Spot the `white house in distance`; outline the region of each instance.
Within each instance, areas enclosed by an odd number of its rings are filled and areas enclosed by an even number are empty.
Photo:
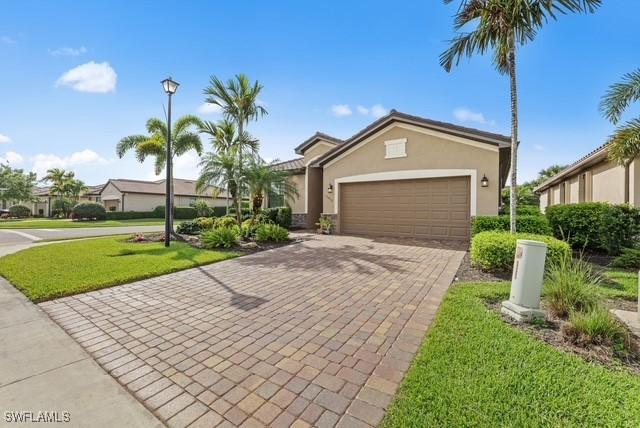
[[[148,212],[152,211],[157,207],[165,204],[165,180],[148,181],[125,179],[109,179],[105,184],[93,186],[79,198],[79,202],[92,202],[101,203],[109,211],[141,211]],[[227,206],[227,196],[225,191],[214,187],[209,187],[201,193],[197,192],[195,180],[174,178],[174,206],[189,206],[197,200],[205,200],[210,207],[221,206]],[[44,216],[52,216],[53,203],[58,196],[50,194],[48,186],[34,189],[34,195],[37,200],[26,205],[31,207],[33,215]]]

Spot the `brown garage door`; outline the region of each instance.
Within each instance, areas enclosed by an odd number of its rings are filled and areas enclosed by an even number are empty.
[[[414,237],[434,239],[449,239],[468,240],[470,233],[470,177],[449,177],[439,178],[385,181],[340,184],[340,197],[339,220],[341,233],[386,236]]]

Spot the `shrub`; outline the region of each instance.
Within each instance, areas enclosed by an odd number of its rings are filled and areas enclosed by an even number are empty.
[[[11,217],[23,218],[28,217],[31,215],[31,210],[27,207],[26,206],[17,204],[10,207],[9,208],[9,213]]]
[[[275,224],[262,224],[257,227],[255,233],[255,237],[256,241],[261,242],[271,241],[278,242],[287,240],[289,237],[289,232],[287,229]]]
[[[185,221],[179,224],[176,228],[176,232],[180,234],[195,235],[199,234],[201,230],[201,229],[198,224],[195,220],[191,221]]]
[[[123,211],[125,212],[117,211],[110,211],[106,213],[106,220],[126,220],[131,219],[154,218],[164,218],[164,210],[162,210],[162,215],[158,217],[158,213],[155,211],[146,212],[142,211]]]
[[[214,228],[228,228],[233,226],[237,226],[237,222],[234,216],[224,216],[218,218],[214,220]]]
[[[552,229],[554,236],[565,239],[572,247],[579,248],[587,248],[596,249],[601,248],[600,233],[603,228],[604,214],[608,207],[606,203],[595,202],[591,203],[586,203],[562,205],[555,205],[551,206],[546,209],[546,216]]]
[[[625,269],[640,269],[640,249],[630,248],[626,248],[622,250],[622,254],[618,256],[613,260],[611,264],[613,267]]]
[[[547,253],[547,264],[562,257],[571,257],[571,248],[567,243],[554,238],[550,236],[522,233],[510,234],[512,233],[501,231],[487,231],[479,233],[472,238],[471,247],[471,259],[473,264],[486,271],[509,271],[512,269],[516,247],[516,240],[521,239],[534,240],[544,242],[548,244]]]
[[[198,226],[201,230],[209,230],[213,229],[215,221],[215,218],[211,217],[199,217],[195,219],[194,220],[194,221]]]
[[[73,200],[66,198],[60,198],[54,200],[52,206],[55,217],[56,216],[65,218],[69,216],[75,204]]]
[[[292,209],[289,207],[278,207],[277,212],[275,223],[280,226],[287,229],[291,228],[292,220]]]
[[[174,206],[173,213],[174,211],[174,219],[178,219],[191,220],[197,218],[198,214],[195,208],[191,207],[182,207]],[[165,208],[163,205],[156,207],[153,211],[154,214],[153,217],[164,218]]]
[[[540,215],[525,215],[516,217],[516,228],[518,232],[545,235],[552,235],[552,231],[547,219]],[[485,231],[495,230],[510,231],[510,216],[478,216],[474,218],[472,225],[472,235]]]
[[[200,199],[195,201],[191,204],[191,207],[195,209],[198,217],[206,217],[211,215],[212,211],[212,210],[209,206],[205,200]]]
[[[77,204],[73,207],[72,214],[72,218],[81,220],[85,219],[90,220],[106,220],[106,210],[103,205],[93,202],[82,202]]]
[[[230,248],[236,244],[240,235],[240,231],[238,226],[233,226],[229,227],[220,227],[203,233],[199,236],[204,247],[209,249],[216,248]]]
[[[564,318],[574,311],[588,311],[598,307],[599,294],[597,284],[601,281],[590,264],[582,260],[572,260],[570,256],[551,261],[547,267],[545,286],[545,297],[551,312],[559,317]]]
[[[521,216],[536,215],[541,216],[543,215],[537,205],[518,205],[516,208],[516,215]],[[501,215],[509,215],[510,209],[509,205],[504,205],[501,210]]]
[[[224,216],[227,214],[227,210],[226,206],[221,206],[223,207],[217,206],[211,208],[211,216],[220,217]]]
[[[632,247],[636,245],[640,232],[640,209],[633,207],[628,204],[622,204],[618,205],[611,205],[605,211],[603,217],[603,228],[600,234],[602,247],[611,255],[619,255],[623,247]]]
[[[604,345],[608,346],[616,344],[620,344],[624,345],[626,333],[622,326],[618,323],[606,308],[601,307],[597,307],[585,312],[571,312],[569,323],[565,324],[562,329],[563,334],[575,343],[584,345],[587,344]]]

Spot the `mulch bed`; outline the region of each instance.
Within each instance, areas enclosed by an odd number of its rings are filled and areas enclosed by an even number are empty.
[[[623,367],[640,376],[640,341],[630,334],[628,340],[628,347],[632,351],[617,352],[610,346],[597,345],[591,344],[583,346],[569,341],[562,333],[562,326],[568,321],[555,317],[548,312],[546,320],[533,323],[524,323],[516,321],[501,313],[501,302],[487,301],[485,303],[488,309],[499,314],[505,322],[544,342],[561,350],[578,356],[589,362],[598,363],[606,366],[611,369],[619,369]],[[615,308],[621,308],[621,300],[610,300],[607,304],[615,303]],[[540,306],[544,311],[544,301]]]
[[[301,242],[304,240],[299,237],[298,238],[280,242],[272,242],[258,243],[254,241],[242,241],[237,245],[226,250],[250,254],[277,248]],[[134,243],[163,242],[164,240],[164,232],[152,232],[154,233],[134,234],[126,241]],[[194,235],[178,234],[174,234],[173,240],[187,243],[195,248],[202,249],[203,247],[198,236]]]
[[[464,282],[493,282],[511,280],[511,272],[506,272],[488,273],[476,268],[471,265],[470,254],[468,251],[464,257],[453,281]]]

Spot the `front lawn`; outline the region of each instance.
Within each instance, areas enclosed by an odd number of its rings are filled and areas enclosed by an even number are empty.
[[[604,284],[601,288],[604,295],[610,298],[620,298],[628,300],[637,300],[638,296],[638,273],[621,270],[610,269],[610,270],[605,271],[604,276],[613,282],[612,284]]]
[[[0,273],[33,301],[37,302],[125,283],[236,257],[239,253],[228,251],[214,251],[197,249],[183,243],[172,242],[170,248],[165,248],[161,242],[145,243],[127,243],[128,236],[109,237],[51,244],[34,247],[0,258]]]
[[[623,369],[613,370],[559,350],[505,323],[498,314],[487,309],[483,300],[501,301],[509,297],[509,283],[462,284],[452,286],[439,311],[438,315],[384,420],[382,427],[467,426],[497,427],[501,426],[640,426],[640,377]]]
[[[8,220],[0,220],[0,229],[50,229],[102,227],[137,226],[141,226],[164,225],[164,219],[154,218],[122,220],[88,221],[73,221],[69,219],[49,219],[38,218],[34,219]],[[180,221],[174,221],[176,225]]]

